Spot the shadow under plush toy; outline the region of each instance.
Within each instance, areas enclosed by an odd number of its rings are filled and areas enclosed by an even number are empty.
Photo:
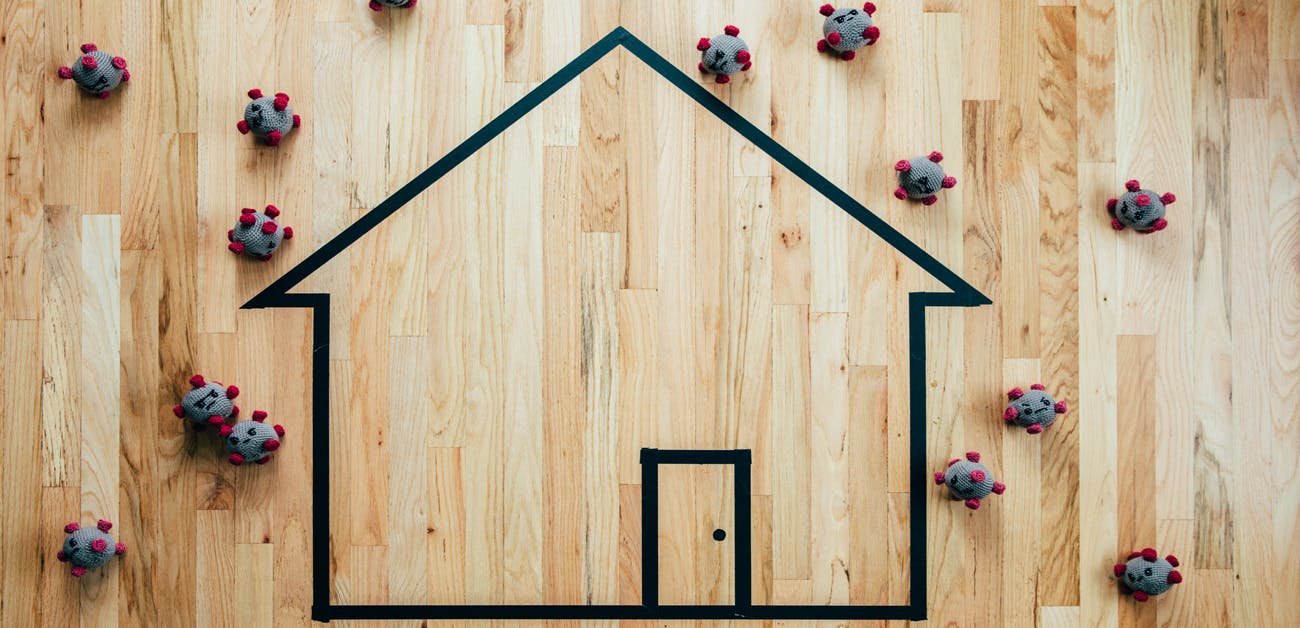
[[[837,9],[830,4],[821,5],[820,13],[827,17],[823,24],[823,39],[817,42],[817,52],[833,52],[846,62],[856,57],[855,51],[865,46],[874,45],[880,36],[880,29],[873,24],[872,17],[877,8],[872,2],[866,2],[861,10],[854,8],[845,8]]]
[[[112,557],[123,555],[127,549],[124,544],[116,542],[108,533],[113,524],[107,520],[99,519],[95,528],[83,528],[76,522],[71,522],[65,525],[64,530],[67,535],[62,548],[55,557],[61,562],[71,563],[71,574],[76,577],[84,575],[88,569],[98,568],[108,563]]]
[[[382,12],[385,7],[400,8],[413,8],[417,5],[417,0],[370,0],[368,5],[370,9],[376,12]]]
[[[934,204],[938,199],[935,193],[941,189],[949,189],[957,184],[956,178],[946,174],[939,164],[944,157],[939,151],[933,151],[927,156],[921,156],[906,160],[900,160],[894,166],[898,174],[899,186],[894,192],[895,198],[902,199],[910,198],[921,201],[926,206]]]
[[[289,95],[277,92],[273,97],[264,96],[260,89],[252,89],[247,93],[251,101],[246,107],[243,118],[237,124],[237,128],[241,134],[253,133],[257,137],[264,138],[270,146],[278,146],[282,138],[301,125],[301,117],[293,113],[289,105]]]
[[[1172,553],[1161,560],[1154,548],[1146,548],[1139,552],[1132,552],[1128,555],[1127,562],[1114,564],[1113,573],[1120,581],[1121,590],[1141,602],[1147,601],[1150,597],[1159,595],[1169,590],[1174,585],[1182,582],[1182,575],[1175,569],[1180,565],[1178,560]]]
[[[980,508],[981,500],[991,493],[1001,495],[1007,487],[1002,483],[995,481],[990,470],[979,462],[981,455],[977,452],[972,451],[965,454],[965,460],[953,459],[949,461],[946,471],[936,472],[934,478],[936,484],[949,487],[953,500],[964,500],[965,506],[973,510]]]
[[[727,25],[723,34],[711,38],[700,38],[696,48],[702,52],[702,59],[698,66],[699,71],[717,75],[716,82],[722,84],[730,82],[732,74],[748,71],[752,66],[751,55],[744,40],[738,37],[740,30],[737,26]]]
[[[277,451],[281,443],[279,439],[284,436],[286,430],[280,425],[268,425],[264,422],[268,414],[262,411],[255,411],[252,416],[252,420],[239,422],[233,425],[222,425],[220,435],[225,439],[225,449],[229,455],[227,459],[230,464],[237,466],[249,461],[264,465],[270,461],[272,452]]]
[[[126,60],[119,56],[114,56],[99,50],[94,43],[85,43],[80,48],[84,55],[77,59],[71,67],[61,66],[58,70],[58,76],[63,79],[71,79],[82,89],[103,99],[109,98],[110,92],[129,80],[130,76]]]

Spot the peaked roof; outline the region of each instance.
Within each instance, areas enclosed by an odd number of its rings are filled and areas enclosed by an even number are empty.
[[[241,309],[302,306],[299,300],[287,298],[288,291],[405,205],[567,84],[615,49],[621,46],[707,110],[943,284],[951,293],[925,293],[933,297],[942,297],[942,305],[973,306],[989,304],[991,300],[898,231],[773,139],[620,25],[614,29],[390,196],[292,268],[243,305]]]

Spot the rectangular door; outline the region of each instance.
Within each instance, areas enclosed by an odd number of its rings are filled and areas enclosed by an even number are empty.
[[[736,605],[736,567],[735,464],[667,464],[659,466],[658,563],[659,605]]]

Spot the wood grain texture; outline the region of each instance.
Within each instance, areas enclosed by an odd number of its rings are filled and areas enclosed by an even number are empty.
[[[876,4],[883,38],[848,64],[814,52],[822,21],[814,5],[788,0],[447,0],[373,14],[361,0],[193,2],[11,0],[0,11],[4,183],[0,187],[0,413],[5,429],[0,487],[0,626],[308,626],[311,610],[310,314],[238,310],[241,303],[377,204],[608,31],[622,24],[694,77],[697,39],[734,22],[756,55],[752,71],[709,90],[996,301],[978,310],[929,312],[927,382],[908,382],[907,292],[934,289],[933,280],[622,50],[606,58],[313,276],[300,287],[333,294],[331,598],[337,603],[638,603],[641,595],[641,447],[752,449],[753,601],[763,604],[907,602],[910,490],[929,499],[929,625],[1289,627],[1300,612],[1300,440],[1300,8],[1291,0],[916,0]],[[675,466],[660,470],[660,600],[727,604],[734,592],[733,477],[722,467]],[[273,464],[232,469],[212,434],[196,434],[169,413],[193,372],[239,385],[244,414],[265,408],[289,433]],[[929,468],[975,449],[1009,490],[971,513],[932,486],[910,487],[909,384],[926,387]],[[1109,568],[1128,551],[1148,546],[1180,556],[1185,582],[1152,605],[1119,596]],[[230,256],[224,238],[241,206],[279,205],[298,236],[267,264]],[[65,522],[111,519],[128,555],[79,580],[54,558]],[[1110,230],[1103,206],[1131,178],[1178,196],[1166,231],[1150,236]],[[133,81],[106,101],[86,97],[53,74],[90,38],[129,61]],[[274,150],[233,130],[250,88],[288,92],[305,125]],[[894,199],[892,162],[938,149],[960,184],[929,209]],[[1005,388],[1041,381],[1072,409],[1040,437],[1005,428],[999,419]]]

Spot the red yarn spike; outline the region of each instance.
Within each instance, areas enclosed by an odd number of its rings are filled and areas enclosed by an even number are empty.
[[[263,212],[269,217],[274,218],[279,216],[281,212],[277,207],[272,204],[268,204]]]
[[[107,541],[101,538],[102,539],[95,539],[91,544],[91,549],[96,553],[102,552],[107,549]]]
[[[736,61],[740,63],[745,64],[749,63],[751,59],[751,53],[747,50],[742,50],[737,52],[735,56]]]
[[[129,70],[125,69],[122,69],[122,75],[121,80],[124,82],[129,82],[131,78],[131,74]]]
[[[1043,384],[1039,383],[1034,383],[1036,384],[1031,385],[1031,390],[1036,390],[1041,391],[1045,390],[1045,386]]]
[[[697,64],[698,70],[700,73],[706,72],[706,68],[702,62],[701,62]]]
[[[368,4],[369,8],[373,11],[378,12],[383,12],[383,6],[378,3],[377,0],[371,0]]]
[[[1152,231],[1160,231],[1165,229],[1168,225],[1168,221],[1164,218],[1160,218],[1155,221],[1152,226]]]
[[[829,47],[826,41],[823,39],[817,42],[816,48],[818,52],[823,53],[827,51]],[[69,69],[69,76],[64,78],[70,78],[71,72]]]
[[[101,519],[97,521],[97,528],[103,532],[107,532],[111,530],[113,526],[112,522],[105,520]]]
[[[1112,228],[1117,231],[1121,231],[1125,229],[1125,226],[1117,219],[1112,219],[1111,224]]]
[[[229,436],[233,431],[233,427],[227,424],[223,424],[219,431],[220,436],[224,438]]]
[[[970,451],[965,454],[966,459],[971,462],[979,462],[981,458],[980,454],[975,451]]]
[[[1143,556],[1141,552],[1134,551],[1129,553],[1126,559],[1127,560],[1131,560],[1138,557]]]
[[[269,439],[263,443],[262,448],[268,451],[274,451],[278,450],[280,446],[280,442],[276,439]]]
[[[72,69],[66,66],[60,66],[58,69],[58,76],[62,79],[71,79],[73,75]]]
[[[204,378],[201,374],[194,374],[189,380],[190,385],[195,388],[198,388],[206,385],[206,382]]]
[[[267,136],[268,142],[271,146],[277,146],[280,142],[282,136],[281,132],[277,130],[278,131],[273,131]]]
[[[98,66],[98,62],[95,57],[88,55],[84,55],[81,59],[82,64],[86,67],[92,69],[96,69]]]
[[[907,193],[902,187],[898,187],[894,192],[895,197],[901,200],[907,198]]]
[[[928,156],[929,160],[935,163],[940,163],[943,159],[943,155],[938,151],[932,151]]]
[[[255,88],[248,91],[247,94],[250,99],[258,99],[263,97],[263,94],[259,88]]]
[[[282,92],[278,92],[274,95],[277,100],[282,99],[287,102],[290,100],[290,97],[286,94]]]
[[[240,223],[245,226],[250,226],[256,223],[256,219],[253,214],[249,213],[250,214],[242,214],[239,219]]]
[[[1126,182],[1125,186],[1128,191],[1133,192],[1138,191],[1141,187],[1139,181],[1135,179]]]
[[[946,176],[943,180],[941,184],[943,188],[948,189],[954,188],[957,183],[957,179],[953,176]]]
[[[839,54],[842,61],[849,61],[853,60],[856,56],[856,51],[844,51]]]
[[[238,130],[241,134],[249,134],[250,130],[248,123],[244,120],[239,120],[236,125]]]
[[[880,34],[880,29],[874,25],[864,30],[864,37],[868,38],[867,46],[874,45],[879,38]]]
[[[1004,422],[1011,422],[1018,418],[1019,414],[1018,410],[1014,407],[1007,407],[1004,412],[1003,417]]]
[[[235,418],[239,416],[240,410],[239,406],[232,404],[231,418]]]
[[[268,261],[273,258],[273,254],[271,253],[267,253],[267,254],[260,256],[258,259],[262,261]]]
[[[1068,407],[1065,401],[1058,401],[1054,406],[1054,412],[1057,414],[1064,414],[1068,412]]]
[[[1144,548],[1141,552],[1141,556],[1145,561],[1149,562],[1153,562],[1157,559],[1158,555],[1153,548]]]
[[[273,429],[278,436],[283,437],[285,434],[285,428],[278,424],[273,425]]]
[[[208,423],[212,425],[220,425],[224,424],[224,417],[222,417],[217,415],[213,415],[208,418]]]
[[[1168,574],[1167,579],[1167,583],[1172,585],[1181,583],[1183,579],[1180,572],[1175,569]]]
[[[824,4],[819,8],[819,13],[824,16],[829,16],[834,13],[835,9],[830,3]]]
[[[970,472],[970,479],[974,482],[983,482],[987,476],[982,470],[976,469]]]
[[[228,241],[233,242],[234,242],[234,238],[233,236],[234,230],[230,228],[227,232]]]
[[[1144,194],[1140,194],[1135,197],[1134,201],[1137,205],[1141,207],[1145,207],[1149,205],[1151,201],[1150,197]]]
[[[746,72],[750,70],[752,66],[752,62],[748,63],[745,63],[741,68],[741,72]]]
[[[269,463],[272,457],[268,455],[256,461],[258,465],[263,465]]]
[[[960,459],[958,458],[954,458],[947,462],[949,463],[945,466],[950,467],[960,461]]]
[[[87,42],[81,45],[80,49],[83,53],[87,53],[94,52],[98,50],[96,44]]]
[[[1000,495],[1004,493],[1006,489],[1006,485],[1001,482],[995,482],[992,488],[992,492],[996,494]]]
[[[288,105],[288,100],[285,98],[280,98],[278,97],[273,100],[273,108],[277,111],[282,111],[286,109]]]
[[[724,75],[718,75],[716,82],[719,84],[725,84],[730,82],[731,80],[730,76]]]
[[[1172,566],[1176,567],[1180,566],[1180,563],[1176,556],[1170,554],[1165,557],[1166,561],[1170,563]]]
[[[75,577],[82,577],[86,572],[86,568],[82,566],[73,566],[70,571],[71,575]]]
[[[872,16],[877,9],[876,5],[871,2],[867,2],[863,5],[863,9],[867,14],[868,16]]]
[[[826,36],[827,42],[833,46],[841,44],[842,39],[841,35],[836,32],[831,32]]]
[[[727,25],[724,29],[724,34],[731,36],[738,36],[740,33],[740,29],[733,25]]]
[[[1107,211],[1113,216],[1116,207],[1119,199],[1112,198],[1107,200],[1106,207]]]
[[[184,412],[183,408],[180,404],[176,404],[178,405],[173,406],[172,410],[174,414],[177,418],[181,418],[184,416]]]
[[[697,50],[704,51],[708,49],[711,45],[710,39],[707,37],[701,37],[697,43]]]
[[[64,532],[69,534],[78,531],[80,527],[79,523],[75,522],[68,522],[64,527]]]
[[[1024,395],[1023,389],[1019,387],[1015,387],[1007,392],[1006,394],[1009,400],[1014,400],[1018,399]]]
[[[66,554],[61,550],[56,553],[56,559],[61,562],[67,562],[68,558]]]
[[[1149,600],[1149,596],[1147,593],[1140,591],[1134,591],[1132,595],[1134,599],[1140,602],[1145,602]]]
[[[236,466],[242,465],[245,460],[243,456],[237,453],[232,453],[227,459],[230,464]]]
[[[293,228],[285,226],[283,236],[285,239],[293,239]]]
[[[1035,424],[1027,426],[1026,431],[1030,434],[1040,434],[1043,430],[1042,426],[1038,424]]]
[[[1171,193],[1165,192],[1160,198],[1163,204],[1168,205],[1175,203],[1177,199],[1175,195]]]
[[[128,66],[126,61],[123,57],[117,56],[112,58],[112,65],[116,68],[120,70],[124,69]]]
[[[901,172],[906,172],[910,171],[911,167],[909,160],[899,160],[895,165],[895,170]]]
[[[945,483],[945,474],[942,472],[935,472],[933,477],[936,485],[941,485]]]
[[[268,220],[261,225],[261,231],[266,234],[272,234],[277,230],[277,226],[275,222]]]
[[[1126,572],[1127,568],[1125,564],[1121,563],[1118,563],[1113,566],[1113,572],[1116,577],[1122,577]]]
[[[241,209],[241,214],[255,214],[256,210],[250,207],[246,207]]]
[[[292,124],[293,128],[299,128],[301,125],[301,117],[297,114],[292,115]],[[410,6],[412,5],[407,5]]]
[[[115,544],[115,555],[121,556],[125,554],[126,548],[125,544],[119,542]]]
[[[233,242],[228,245],[228,249],[237,254],[242,254],[244,251],[244,244],[237,242]]]
[[[980,499],[976,498],[966,499],[964,503],[968,509],[976,510],[980,507],[981,503]]]
[[[228,399],[235,399],[240,394],[240,390],[235,386],[232,385],[227,387],[225,392]]]
[[[268,416],[266,412],[261,410],[255,410],[252,415],[252,420],[256,422],[263,422]]]

